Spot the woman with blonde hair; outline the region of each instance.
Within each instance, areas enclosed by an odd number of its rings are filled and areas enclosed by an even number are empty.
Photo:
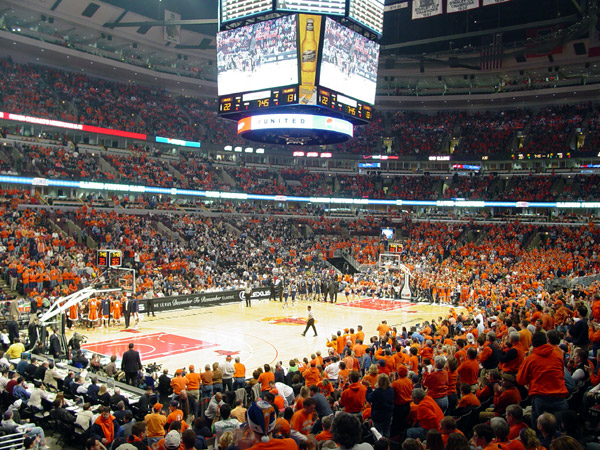
[[[298,411],[302,409],[304,400],[309,397],[309,390],[307,386],[302,386],[299,393],[294,406],[294,411]]]
[[[234,438],[234,434],[230,431],[225,431],[220,437],[218,443],[218,450],[226,450],[229,446],[233,444]]]
[[[362,379],[364,385],[364,381],[365,382],[369,383],[370,387],[374,390],[376,386],[379,373],[378,367],[375,363],[369,367],[369,370],[367,374]]]
[[[530,428],[524,428],[520,434],[520,439],[522,443],[526,450],[542,450],[545,448],[541,444],[534,430]]]
[[[107,386],[106,384],[102,384],[99,389],[97,396],[98,402],[104,406],[108,406],[110,403],[110,399],[111,395],[108,391]]]

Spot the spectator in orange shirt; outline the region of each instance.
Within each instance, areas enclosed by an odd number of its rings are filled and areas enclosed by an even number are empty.
[[[177,400],[173,400],[170,402],[169,411],[170,411],[168,416],[167,417],[167,424],[169,424],[174,421],[178,421],[183,422],[183,418],[184,419],[182,410],[179,407],[179,403]]]
[[[464,436],[464,434],[456,427],[457,423],[455,418],[451,416],[445,416],[440,423],[440,429],[442,436],[442,440],[445,446],[446,445],[451,434],[458,433]]]
[[[363,410],[365,404],[366,398],[367,387],[360,382],[360,373],[357,371],[351,371],[349,375],[350,383],[351,383],[342,393],[339,403],[344,409],[345,412],[352,413],[357,413]]]
[[[441,421],[444,417],[443,412],[433,398],[426,394],[424,390],[420,388],[415,388],[412,393],[412,400],[417,406],[417,416],[418,426],[407,429],[407,437],[415,439],[419,438],[424,441],[429,430],[439,430]]]
[[[412,382],[408,377],[408,369],[402,365],[398,369],[398,378],[393,382],[391,386],[394,391],[394,409],[392,425],[392,430],[402,430],[406,428],[407,424],[407,420],[410,413],[410,406],[412,399],[412,392],[414,387]]]
[[[306,386],[318,385],[321,379],[320,371],[316,368],[316,364],[314,361],[310,363],[310,367],[304,371],[302,375],[305,381]]]
[[[442,411],[446,411],[448,407],[447,389],[448,387],[448,373],[444,369],[446,362],[445,358],[439,354],[434,360],[434,364],[435,368],[434,372],[425,375],[422,383],[423,387],[427,389],[427,394],[434,399]]]
[[[264,394],[270,390],[269,381],[275,381],[275,377],[273,372],[272,372],[269,364],[264,364],[264,372],[258,377],[258,381],[261,385],[261,398],[264,398]]]
[[[201,373],[202,387],[202,396],[207,398],[211,398],[213,394],[213,373],[209,364],[206,364],[204,372]]]
[[[240,361],[240,357],[236,357],[234,365],[235,372],[234,373],[234,385],[233,387],[234,391],[239,388],[243,388],[246,384],[246,380],[245,376],[246,370],[245,366]]]
[[[187,389],[190,395],[198,402],[199,400],[200,386],[201,382],[201,378],[200,374],[196,373],[194,365],[189,365],[189,373],[185,376]]]
[[[477,387],[478,378],[479,374],[479,364],[477,360],[477,350],[472,347],[467,350],[467,360],[459,366],[457,370],[458,372],[460,382],[469,384],[474,391]]]
[[[310,397],[303,400],[303,408],[295,412],[291,419],[290,424],[292,431],[292,435],[304,441],[310,432],[312,426],[315,421],[315,415],[316,403],[314,399]]]
[[[379,324],[376,330],[378,331],[379,335],[379,337],[385,336],[387,332],[389,332],[391,329],[389,325],[387,325],[387,321],[385,320],[384,319],[380,325]]]
[[[461,390],[462,396],[458,403],[457,409],[455,413],[458,417],[459,416],[466,413],[469,409],[473,407],[477,407],[481,405],[480,401],[474,393],[473,393],[470,385],[466,383],[461,383]]]
[[[315,436],[315,439],[319,442],[327,440],[333,440],[333,436],[331,431],[331,427],[333,420],[332,416],[326,416],[321,421],[322,431]]]
[[[536,423],[538,417],[544,412],[554,413],[568,409],[566,398],[569,394],[565,384],[563,357],[556,352],[553,346],[548,343],[546,333],[542,332],[535,332],[532,338],[533,352],[526,357],[517,374],[516,382],[522,386],[529,385],[529,394],[532,399],[532,423]]]
[[[177,397],[181,391],[185,389],[187,381],[185,380],[187,379],[182,376],[182,369],[178,369],[175,373],[175,377],[171,380],[171,386],[173,390],[173,392]]]

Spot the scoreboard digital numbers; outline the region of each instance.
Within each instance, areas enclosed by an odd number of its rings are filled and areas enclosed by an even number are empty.
[[[370,29],[381,36],[383,31],[384,0],[350,0],[349,5],[349,12],[348,17]]]
[[[281,106],[298,104],[298,86],[293,86],[285,88],[261,91],[238,95],[228,96],[220,98],[219,105],[219,113],[223,114],[250,111]]]
[[[110,256],[109,261],[109,266],[113,268],[116,267],[121,267],[122,263],[122,252],[119,250],[112,250],[109,252]]]
[[[345,15],[346,9],[346,0],[277,0],[275,9],[283,11],[292,11],[319,14],[338,15],[342,16]]]
[[[103,249],[97,250],[96,257],[96,265],[101,268],[102,267],[121,267],[123,261],[122,254],[121,250],[112,250]]]
[[[109,252],[106,250],[98,250],[96,256],[96,265],[99,267],[107,267],[109,262]]]
[[[372,107],[369,105],[355,100],[329,90],[321,88],[319,88],[318,95],[318,105],[322,107],[337,111],[350,116],[367,121],[372,121]]]
[[[258,14],[272,11],[272,0],[221,0],[221,22],[223,23],[241,19]]]

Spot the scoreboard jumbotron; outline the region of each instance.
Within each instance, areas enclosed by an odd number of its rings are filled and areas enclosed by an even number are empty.
[[[219,115],[224,118],[238,121],[238,134],[253,141],[286,144],[321,145],[346,141],[353,135],[353,125],[367,124],[372,119],[376,85],[379,53],[378,39],[381,35],[383,22],[384,0],[220,0],[220,31],[217,35],[217,56]]]

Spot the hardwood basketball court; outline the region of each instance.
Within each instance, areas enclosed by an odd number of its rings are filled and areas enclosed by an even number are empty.
[[[82,348],[107,356],[115,354],[120,358],[130,342],[135,343],[145,365],[154,362],[161,364],[172,373],[178,368],[195,365],[197,371],[205,365],[224,361],[228,354],[240,357],[247,370],[247,376],[251,376],[252,370],[266,363],[272,364],[281,360],[286,368],[290,359],[308,357],[317,350],[327,355],[326,341],[339,330],[362,325],[367,339],[378,334],[376,329],[383,319],[392,327],[410,326],[428,320],[447,317],[450,306],[381,299],[365,299],[347,303],[341,295],[337,304],[317,302],[297,302],[294,306],[284,309],[281,302],[254,301],[251,308],[244,307],[243,302],[210,307],[161,313],[149,318],[144,315],[136,330],[125,330],[121,327],[99,328],[92,330],[74,329],[88,337],[88,342]],[[312,329],[308,331],[306,337],[301,336],[306,324],[307,308],[311,304],[319,336],[313,337]],[[68,339],[74,331],[67,331]]]

